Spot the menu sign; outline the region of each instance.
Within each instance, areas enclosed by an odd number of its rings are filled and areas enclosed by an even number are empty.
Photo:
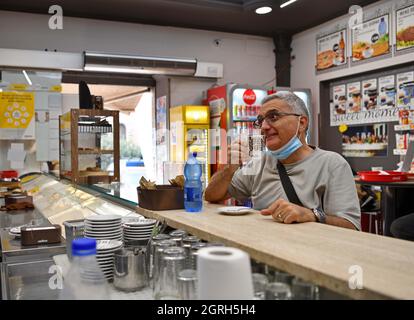
[[[414,47],[414,4],[413,6],[407,7],[396,11],[396,50],[398,51]]]
[[[331,115],[331,126],[363,124],[398,121],[398,108],[395,107],[395,77],[393,75],[375,79],[368,79],[361,82],[354,82],[343,85],[333,86],[332,102],[330,107]]]
[[[389,24],[389,16],[388,14],[368,21],[359,26],[352,29],[352,61],[355,62],[364,60],[390,53]]]
[[[341,114],[345,114],[346,112],[347,99],[346,96],[346,88],[345,83],[344,85],[334,86],[333,89],[333,113],[338,115]]]
[[[414,105],[414,72],[407,72],[403,73],[397,74],[397,106],[401,108],[408,108]]]
[[[378,94],[377,83],[377,79],[368,79],[370,80],[366,80],[362,81],[362,109],[363,111],[375,109],[377,106],[377,98]]]
[[[347,108],[347,113],[356,113],[361,111],[361,83],[359,82],[355,82],[347,84],[347,97],[348,101]]]
[[[340,31],[321,37],[317,39],[317,60],[316,69],[319,71],[346,64],[347,61],[346,56],[346,29]]]
[[[380,108],[391,108],[395,107],[395,97],[396,93],[395,84],[395,77],[394,75],[390,75],[388,76],[380,77],[379,80],[379,93],[378,102]]]

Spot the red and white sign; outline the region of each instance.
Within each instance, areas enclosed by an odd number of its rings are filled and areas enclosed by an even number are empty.
[[[244,101],[247,105],[251,105],[255,103],[256,101],[256,96],[255,92],[251,89],[247,89],[243,94],[243,99]]]

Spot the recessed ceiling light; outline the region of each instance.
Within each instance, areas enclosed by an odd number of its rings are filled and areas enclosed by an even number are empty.
[[[297,1],[298,0],[291,0],[287,1],[281,4],[280,7],[281,8],[283,8]]]
[[[264,7],[260,7],[255,10],[256,14],[267,14],[271,12],[272,10],[272,8],[268,6],[262,6]]]

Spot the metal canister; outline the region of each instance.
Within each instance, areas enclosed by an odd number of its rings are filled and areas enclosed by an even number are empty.
[[[72,241],[77,238],[82,238],[84,235],[84,230],[85,226],[83,218],[79,220],[69,220],[62,223],[65,227],[66,250],[69,259],[72,260]]]
[[[114,254],[114,286],[119,289],[125,291],[135,291],[146,287],[148,283],[148,277],[146,267],[146,247],[132,247],[130,248],[125,248],[117,250]]]

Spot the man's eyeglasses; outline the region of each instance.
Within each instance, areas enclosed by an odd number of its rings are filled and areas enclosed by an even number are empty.
[[[289,113],[274,111],[270,111],[272,112],[267,113],[264,117],[259,115],[255,121],[253,122],[253,126],[255,129],[259,129],[262,127],[263,121],[265,121],[270,125],[274,123],[284,116],[292,115],[297,116],[302,116],[299,114],[293,113]]]

